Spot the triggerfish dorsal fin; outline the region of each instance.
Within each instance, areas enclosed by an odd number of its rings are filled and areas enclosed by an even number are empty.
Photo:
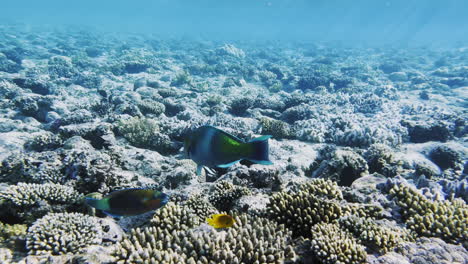
[[[246,159],[254,163],[265,165],[269,165],[273,164],[269,159],[269,148],[268,139],[272,137],[271,135],[265,135],[251,140],[246,144],[248,144],[252,146],[251,150],[252,150],[250,154]]]

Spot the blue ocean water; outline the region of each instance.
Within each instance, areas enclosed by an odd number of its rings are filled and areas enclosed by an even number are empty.
[[[95,1],[91,0],[73,1],[47,0],[43,1],[19,0],[17,1],[2,1],[0,21],[24,22],[31,25],[46,24],[58,26],[71,25],[85,25],[111,31],[142,32],[175,36],[194,36],[212,39],[262,39],[285,40],[289,39],[354,42],[361,43],[453,43],[459,41],[466,41],[468,37],[468,2],[463,0],[357,0],[353,1],[341,0],[246,0],[234,1],[222,0],[218,1],[204,0],[195,1],[185,0],[143,0],[129,1],[123,0]]]

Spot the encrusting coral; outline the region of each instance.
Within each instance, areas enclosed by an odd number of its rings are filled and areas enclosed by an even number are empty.
[[[396,200],[396,204],[401,208],[401,214],[409,229],[414,231],[422,236],[435,237],[439,237],[448,243],[461,244],[468,249],[468,207],[464,201],[460,199],[447,200],[441,201],[434,201],[427,198],[413,188],[402,183],[389,183],[393,185],[387,192]]]
[[[69,253],[77,253],[83,251],[88,245],[99,244],[102,242],[102,229],[96,218],[78,213],[50,213],[36,221],[28,230],[26,241],[26,247],[30,255],[35,255],[48,254],[57,255]]]

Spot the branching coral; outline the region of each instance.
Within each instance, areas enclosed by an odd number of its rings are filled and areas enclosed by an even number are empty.
[[[0,206],[2,209],[2,214],[6,214],[10,216],[18,217],[27,222],[31,222],[37,218],[42,216],[49,212],[61,212],[72,206],[75,206],[81,202],[82,195],[76,191],[71,187],[58,184],[47,183],[43,184],[34,184],[20,183],[0,192],[0,200],[4,201]]]
[[[195,230],[182,226],[171,231],[162,227],[154,226],[132,230],[131,235],[118,244],[115,253],[118,263],[213,263],[282,263],[287,259],[293,259],[295,254],[290,244],[290,233],[281,226],[266,219],[256,218],[245,215],[236,217],[236,224],[225,232],[215,232],[211,230]]]
[[[270,199],[268,206],[268,215],[280,224],[284,224],[293,231],[294,236],[300,236],[311,237],[310,231],[313,225],[320,223],[328,223],[342,216],[344,212],[337,200],[327,199],[328,197],[333,198],[342,198],[341,192],[336,184],[328,180],[316,179],[310,183],[302,186],[298,192],[286,193],[288,192],[280,192],[273,195]]]
[[[62,145],[62,140],[59,136],[49,132],[47,133],[41,134],[36,136],[27,142],[26,141],[25,147],[32,150],[36,151],[40,151],[56,149]]]
[[[232,206],[235,200],[245,195],[249,195],[250,191],[248,188],[234,185],[226,181],[221,181],[215,184],[214,189],[212,193],[208,198],[211,203],[218,209],[222,211],[228,211]]]
[[[468,242],[466,238],[468,237],[468,207],[464,201],[459,199],[455,199],[450,201],[433,201],[427,198],[414,189],[401,183],[395,183],[388,191],[391,196],[396,200],[397,205],[401,208],[401,212],[408,228],[423,236],[432,236],[439,237],[449,243],[462,244],[468,248]]]
[[[308,183],[301,185],[298,191],[294,192],[279,192],[270,197],[270,200],[267,206],[267,215],[274,220],[292,230],[295,236],[303,236],[307,238],[314,235],[309,232],[313,226],[319,223],[330,223],[344,216],[351,215],[357,215],[363,217],[378,217],[383,209],[375,205],[347,203],[344,199],[342,193],[338,185],[330,180],[320,179],[314,179]]]
[[[23,241],[25,238],[27,227],[26,225],[18,224],[11,225],[0,222],[0,245],[5,244],[10,248],[14,248],[18,244],[17,241]],[[0,263],[4,263],[2,262],[0,261]],[[1,261],[1,256],[0,259]]]
[[[200,222],[200,218],[185,207],[170,203],[162,208],[156,211],[153,217],[150,222],[150,224],[171,233],[178,230],[185,230],[197,226]]]
[[[71,187],[58,184],[47,183],[43,184],[37,184],[19,183],[15,186],[12,186],[7,190],[0,192],[0,198],[18,207],[32,206],[42,202],[46,202],[54,204],[75,204],[81,201],[82,196]]]
[[[340,226],[352,233],[358,240],[366,246],[369,250],[384,253],[388,252],[392,250],[403,242],[412,240],[412,236],[408,230],[400,228],[391,228],[382,224],[378,224],[370,218],[362,218],[354,216],[349,216],[338,219]]]
[[[214,206],[209,203],[209,201],[199,194],[198,194],[191,196],[189,199],[184,202],[184,205],[196,215],[200,217],[203,220],[210,216],[210,215],[218,213],[218,212]]]
[[[98,244],[102,243],[102,229],[96,218],[77,213],[51,213],[36,221],[28,230],[26,246],[30,254],[35,255],[48,254],[57,255],[69,253],[79,253],[89,245]]]
[[[363,246],[358,244],[351,234],[341,229],[339,225],[335,223],[320,223],[311,228],[310,233],[314,234],[314,235],[311,241],[311,248],[316,258],[323,264],[329,264],[342,263],[346,264],[365,263],[366,257],[367,256]]]

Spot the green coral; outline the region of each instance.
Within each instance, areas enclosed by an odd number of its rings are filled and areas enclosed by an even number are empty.
[[[339,225],[335,223],[320,223],[312,227],[310,233],[315,234],[311,240],[311,249],[317,259],[323,264],[332,264],[341,263],[346,264],[365,263],[367,254],[366,253],[363,246],[359,244],[351,234],[341,229]]]
[[[229,211],[233,205],[236,200],[245,195],[249,195],[250,191],[248,188],[240,186],[234,185],[232,183],[223,180],[216,183],[214,186],[212,194],[208,198],[211,203],[220,211]]]
[[[50,213],[36,221],[28,230],[26,241],[26,247],[30,255],[38,255],[47,254],[58,255],[70,253],[78,253],[83,251],[88,245],[99,244],[102,242],[102,228],[96,218],[78,213]]]
[[[276,139],[289,138],[293,137],[293,131],[289,124],[285,122],[271,118],[263,117],[260,120],[260,124],[262,128],[262,134],[266,134],[271,135]]]
[[[391,228],[390,225],[379,224],[371,218],[362,218],[354,216],[349,216],[338,219],[340,226],[350,232],[363,244],[370,250],[384,254],[392,250],[404,242],[413,240],[412,234],[407,230],[403,228]]]
[[[409,229],[414,231],[422,236],[435,237],[439,237],[448,243],[461,244],[468,249],[468,207],[464,201],[459,199],[440,201],[432,201],[421,194],[415,189],[402,183],[396,183],[388,191],[391,197],[395,199],[397,204],[401,209],[401,214]]]

